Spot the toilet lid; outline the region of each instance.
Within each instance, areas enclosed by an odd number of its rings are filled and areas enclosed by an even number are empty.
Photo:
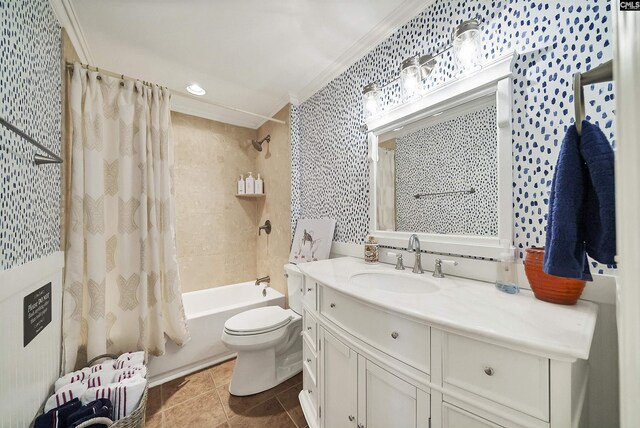
[[[236,315],[228,319],[225,323],[225,329],[230,332],[247,333],[258,333],[266,331],[271,331],[279,328],[289,323],[292,317],[290,312],[278,306],[268,306],[249,310]]]

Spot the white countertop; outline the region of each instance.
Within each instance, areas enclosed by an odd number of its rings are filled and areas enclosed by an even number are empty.
[[[526,349],[551,358],[572,361],[576,359],[588,359],[597,316],[597,304],[580,300],[575,306],[558,305],[537,300],[529,290],[521,290],[519,294],[512,295],[499,291],[490,283],[450,276],[443,279],[432,278],[430,271],[421,275],[413,274],[409,268],[404,271],[396,271],[393,265],[385,264],[368,265],[361,259],[345,257],[297,265],[303,274],[327,286],[373,305],[428,323],[434,327],[469,335],[484,337],[504,344]],[[440,291],[424,294],[402,293],[373,289],[351,283],[349,278],[361,272],[387,272],[417,278],[438,285]]]

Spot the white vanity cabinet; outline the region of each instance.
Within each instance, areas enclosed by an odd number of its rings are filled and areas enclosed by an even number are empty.
[[[449,285],[452,294],[441,296],[431,294],[424,300],[396,297],[397,301],[375,300],[384,295],[360,289],[357,294],[349,289],[350,285],[329,277],[330,286],[320,281],[322,274],[314,272],[315,278],[305,273],[304,342],[304,389],[300,395],[301,404],[310,428],[577,428],[587,426],[583,417],[588,375],[588,362],[579,356],[588,353],[597,314],[596,306],[585,302],[573,308],[555,306],[537,301],[523,292],[519,297],[507,297],[482,284],[467,284],[461,279]],[[460,324],[430,322],[429,317],[449,301],[455,301]],[[496,337],[497,324],[475,317],[474,307],[484,317],[492,317],[486,306],[497,312],[496,319],[505,322],[503,338]],[[347,278],[351,277],[350,266],[363,267],[355,261],[325,261]],[[531,331],[523,332],[528,322],[524,315],[539,322]],[[472,304],[464,301],[465,286],[477,287],[466,292],[474,295]],[[465,321],[479,327],[476,335],[466,326]],[[485,307],[477,305],[485,292],[488,300]],[[413,311],[413,305],[421,305],[425,313]]]
[[[320,402],[322,411],[319,425],[324,428],[342,427],[367,428],[388,428],[392,427],[413,428],[428,428],[430,423],[430,399],[429,394],[377,365],[355,351],[331,334],[328,330],[321,328],[321,357]]]

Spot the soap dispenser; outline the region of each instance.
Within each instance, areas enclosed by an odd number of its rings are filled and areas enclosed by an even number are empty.
[[[242,175],[241,174],[237,183],[237,193],[238,195],[242,195],[245,194],[245,181]]]
[[[364,249],[365,249],[364,253],[364,257],[365,263],[374,264],[379,263],[379,251],[378,244],[373,236],[369,236],[367,241],[365,243]]]
[[[246,194],[254,194],[255,192],[255,180],[253,176],[252,177],[252,172],[248,172],[249,176],[245,179],[245,190]]]
[[[263,189],[263,181],[261,178],[259,172],[255,181],[255,193],[257,194],[261,194],[264,192]]]
[[[519,287],[516,282],[515,250],[516,249],[512,246],[508,244],[504,246],[505,250],[500,256],[500,259],[497,263],[496,281],[495,285],[498,290],[511,294],[515,294],[519,292]]]

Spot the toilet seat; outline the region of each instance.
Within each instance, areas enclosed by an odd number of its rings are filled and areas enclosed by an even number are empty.
[[[245,336],[256,335],[271,332],[279,329],[289,324],[293,318],[291,312],[278,306],[266,306],[249,310],[236,315],[228,319],[225,323],[224,329],[227,334],[235,336]]]

